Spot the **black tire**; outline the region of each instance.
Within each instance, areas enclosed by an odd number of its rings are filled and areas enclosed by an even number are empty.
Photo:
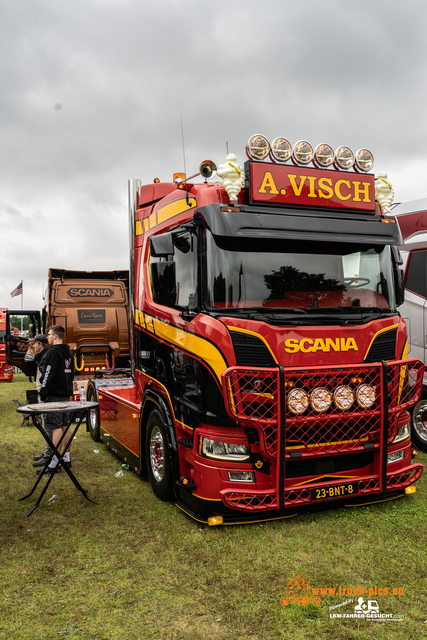
[[[98,406],[96,408],[89,410],[89,417],[87,426],[92,439],[96,442],[100,441],[99,411],[99,410]],[[97,393],[95,389],[90,383],[87,388],[87,402],[97,402]]]
[[[146,446],[145,451],[147,472],[151,488],[156,497],[163,501],[171,501],[174,497],[171,463],[170,459],[167,433],[163,416],[159,410],[153,409],[149,416],[146,431]]]
[[[427,452],[427,388],[424,387],[422,391],[420,399],[414,407],[412,411],[411,432],[411,437],[413,445],[420,451]]]

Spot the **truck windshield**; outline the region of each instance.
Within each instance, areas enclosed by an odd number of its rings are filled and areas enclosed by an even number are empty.
[[[333,309],[338,312],[355,311],[359,308],[370,308],[387,312],[396,309],[394,292],[391,251],[390,246],[341,243],[311,242],[296,241],[214,237],[209,230],[205,230],[206,266],[204,297],[205,310],[213,311],[225,308],[229,310],[261,306],[264,312],[270,309],[290,310]]]

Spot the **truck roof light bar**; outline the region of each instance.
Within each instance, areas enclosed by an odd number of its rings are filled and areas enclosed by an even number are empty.
[[[266,137],[260,134],[255,134],[249,138],[246,148],[246,153],[249,159],[260,163],[269,157],[272,162],[279,164],[285,164],[290,161],[297,165],[306,166],[312,163],[319,168],[328,168],[333,166],[338,170],[347,171],[351,169],[360,173],[366,173],[372,170],[374,163],[373,154],[366,148],[359,149],[356,154],[347,146],[341,146],[334,152],[331,146],[325,143],[318,144],[313,152],[313,147],[309,142],[302,140],[292,145],[285,137],[276,137],[271,144]]]

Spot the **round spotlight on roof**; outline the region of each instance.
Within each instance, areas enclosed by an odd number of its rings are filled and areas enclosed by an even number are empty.
[[[293,160],[296,164],[305,165],[309,164],[312,160],[314,155],[313,148],[308,142],[304,141],[298,141],[294,146],[292,157]]]
[[[270,151],[270,144],[266,138],[262,135],[256,134],[249,139],[248,144],[246,150],[249,158],[256,160],[264,160],[268,155]]]
[[[368,172],[373,168],[374,162],[373,154],[369,150],[365,149],[361,149],[356,153],[355,160],[355,165],[358,170],[362,172]]]
[[[291,158],[292,154],[292,147],[288,140],[284,138],[278,137],[273,140],[271,147],[270,155],[273,161],[280,163],[285,163]]]
[[[322,143],[317,146],[314,153],[314,163],[320,168],[326,168],[330,166],[334,162],[335,156],[332,148],[328,144]]]
[[[336,165],[339,169],[346,170],[350,169],[354,163],[354,154],[350,148],[345,146],[341,146],[336,150],[335,155],[335,161]]]

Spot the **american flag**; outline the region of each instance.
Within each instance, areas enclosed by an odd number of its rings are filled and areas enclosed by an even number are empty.
[[[10,293],[11,297],[22,295],[23,291],[23,284],[22,282]]]

